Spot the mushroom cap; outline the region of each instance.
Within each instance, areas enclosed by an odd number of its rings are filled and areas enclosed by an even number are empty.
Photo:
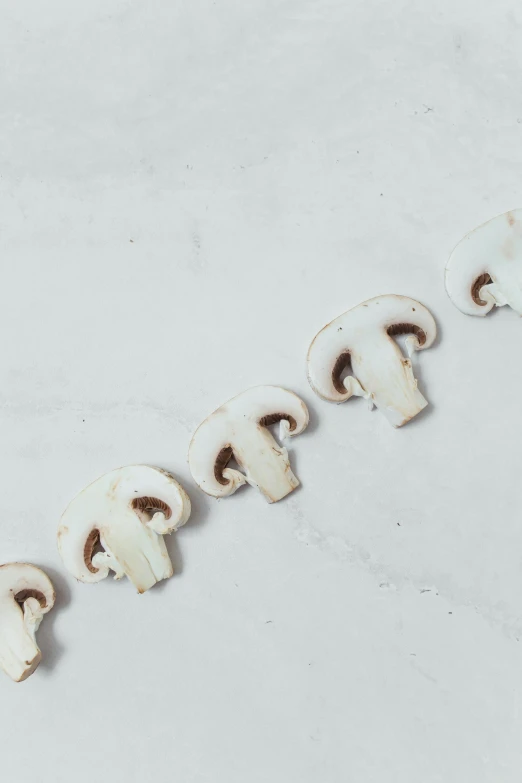
[[[120,537],[127,535],[129,547],[138,549],[163,538],[146,527],[150,510],[163,511],[168,522],[169,532],[179,529],[188,520],[191,510],[190,499],[179,483],[167,471],[146,465],[131,465],[114,470],[97,479],[76,496],[63,513],[58,532],[58,547],[65,565],[76,578],[85,582],[97,582],[108,576],[108,568],[94,568],[89,561],[95,541],[92,534],[99,531],[102,544],[116,534]]]
[[[18,604],[23,602],[29,597],[34,597],[35,592],[38,596],[42,614],[47,613],[53,608],[56,596],[53,585],[49,577],[39,568],[31,564],[14,562],[0,565],[0,601],[13,599]]]
[[[390,294],[375,297],[360,304],[331,321],[316,335],[309,348],[307,359],[308,380],[315,392],[323,399],[337,403],[346,401],[351,395],[349,391],[341,391],[335,386],[334,373],[339,361],[343,356],[364,357],[367,352],[378,352],[379,346],[393,340],[393,335],[411,333],[414,338],[413,344],[416,350],[422,350],[431,346],[436,338],[436,323],[429,310],[417,301],[408,297]]]
[[[481,286],[489,282],[502,282],[503,275],[508,272],[511,282],[518,280],[519,288],[522,283],[522,209],[517,209],[499,215],[470,231],[454,248],[447,263],[445,274],[445,284],[448,295],[458,309],[469,315],[485,316],[496,304],[493,298],[481,299],[479,293]]]
[[[302,433],[308,424],[309,418],[308,409],[302,400],[292,392],[280,387],[268,385],[263,385],[250,388],[231,399],[217,409],[201,423],[194,434],[189,447],[188,461],[193,478],[203,491],[215,497],[224,497],[233,493],[237,488],[245,483],[245,476],[239,471],[226,468],[222,473],[227,479],[226,483],[220,483],[216,477],[216,460],[223,450],[229,448],[234,449],[234,443],[241,441],[250,433],[283,419],[289,422],[288,435],[293,437]]]

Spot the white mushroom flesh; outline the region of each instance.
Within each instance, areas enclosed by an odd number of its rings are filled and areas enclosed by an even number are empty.
[[[0,566],[0,667],[16,682],[23,681],[32,674],[40,662],[41,653],[36,642],[36,632],[44,615],[52,609],[55,601],[55,592],[49,577],[37,567],[24,563],[11,563]]]
[[[143,593],[157,582],[172,576],[174,571],[162,536],[180,528],[190,517],[191,505],[188,496],[179,483],[169,473],[143,464],[121,468],[103,476],[85,489],[71,502],[62,517],[58,532],[58,545],[65,566],[80,581],[92,583],[102,580],[112,570],[117,580],[127,575],[139,592]],[[98,545],[104,548],[102,552],[93,552]]]
[[[471,315],[484,316],[495,306],[508,305],[522,316],[522,209],[517,209],[495,217],[467,234],[456,247],[452,253],[447,264],[445,278],[446,289],[453,303],[464,313]]]
[[[355,395],[364,397],[381,411],[394,427],[401,427],[429,404],[418,389],[410,358],[404,357],[394,337],[399,334],[408,334],[407,343],[408,353],[430,347],[436,336],[436,326],[433,317],[425,307],[413,299],[395,295],[384,295],[364,302],[335,319],[321,330],[314,339],[308,352],[307,365],[309,382],[316,393],[325,400],[340,403]],[[342,380],[342,372],[348,366],[353,374]]]
[[[282,438],[296,436],[306,428],[309,419],[306,405],[294,394],[282,388],[273,386],[259,386],[248,390],[237,396],[212,413],[198,428],[191,442],[189,452],[189,466],[194,479],[204,492],[218,498],[229,496],[246,482],[258,488],[270,503],[280,500],[296,488],[300,484],[291,469],[287,450],[276,441],[267,427],[279,421]],[[242,472],[226,466],[233,457]]]

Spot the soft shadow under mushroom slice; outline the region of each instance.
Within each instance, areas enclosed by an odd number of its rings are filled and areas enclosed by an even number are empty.
[[[309,349],[307,360],[308,379],[315,392],[325,400],[341,403],[353,396],[362,396],[382,412],[393,426],[400,427],[409,421],[428,404],[418,389],[410,358],[415,351],[431,347],[436,336],[436,325],[431,313],[420,303],[410,298],[396,295],[384,295],[364,302],[333,320],[316,335]],[[408,358],[403,355],[394,338],[405,334]],[[345,377],[347,368],[351,374]]]
[[[181,485],[167,472],[150,466],[135,465],[118,469],[103,476],[83,490],[69,505],[62,517],[58,532],[59,549],[66,568],[80,581],[93,583],[104,579],[112,569],[117,580],[127,575],[141,594],[158,582],[172,576],[173,568],[162,536],[180,528],[189,518],[191,509],[190,500]]]

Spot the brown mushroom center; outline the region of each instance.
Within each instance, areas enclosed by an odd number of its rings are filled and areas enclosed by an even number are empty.
[[[84,561],[86,566],[91,573],[97,573],[98,569],[92,565],[92,559],[96,551],[103,551],[100,541],[100,535],[99,530],[93,529],[86,540],[84,548]]]
[[[37,590],[33,589],[25,589],[18,592],[15,596],[15,600],[22,606],[28,598],[35,598],[40,604],[41,608],[45,608],[47,606],[47,602],[44,594]]]
[[[471,295],[473,300],[477,305],[484,306],[488,303],[480,298],[480,289],[485,285],[487,285],[493,282],[491,277],[488,273],[484,273],[477,278],[474,282],[471,288]]]
[[[222,448],[218,454],[214,466],[214,474],[216,481],[222,485],[226,486],[229,482],[223,475],[223,471],[234,456],[232,446],[227,446]]]
[[[389,336],[395,336],[409,334],[413,334],[417,337],[418,343],[421,347],[426,341],[426,335],[424,330],[414,324],[408,323],[404,323],[394,324],[388,327],[387,332]]]
[[[332,370],[332,382],[336,390],[341,394],[347,394],[347,390],[343,383],[343,374],[347,371],[351,370],[351,357],[350,352],[346,351],[339,355]]]
[[[268,427],[281,421],[282,420],[287,420],[290,425],[290,431],[294,431],[297,425],[296,421],[293,417],[288,414],[282,413],[273,413],[275,414],[270,414],[263,417],[259,420],[259,425],[264,427]]]
[[[131,503],[131,507],[138,512],[143,512],[148,519],[152,518],[153,514],[157,512],[160,512],[164,514],[166,519],[170,518],[172,514],[171,508],[169,506],[166,502],[158,498],[149,496],[144,496],[146,497],[134,498]]]

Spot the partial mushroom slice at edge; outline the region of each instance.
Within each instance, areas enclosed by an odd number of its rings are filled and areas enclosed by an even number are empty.
[[[220,498],[233,494],[239,487],[247,483],[258,488],[269,503],[277,502],[294,490],[300,483],[291,470],[287,449],[276,442],[268,428],[272,424],[280,422],[281,440],[298,435],[306,428],[309,420],[308,411],[303,401],[290,391],[277,386],[258,386],[247,390],[230,400],[215,411],[197,428],[189,448],[189,465],[193,478],[201,489],[209,495]],[[242,471],[227,467],[233,457]]]
[[[42,570],[33,565],[25,563],[8,563],[0,566],[0,666],[16,683],[26,679],[35,671],[41,660],[41,653],[36,641],[36,633],[44,615],[54,607],[55,593],[51,580]]]
[[[336,318],[316,335],[308,351],[307,371],[310,384],[320,398],[337,403],[344,402],[353,396],[361,396],[377,407],[394,427],[403,426],[429,404],[418,389],[410,358],[414,352],[431,347],[436,337],[436,325],[432,315],[422,304],[408,297],[396,295],[382,295],[362,303]],[[409,356],[404,357],[394,337],[407,333],[406,343]],[[343,372],[348,366],[353,374],[343,379]]]
[[[451,254],[445,270],[445,284],[448,295],[457,308],[467,315],[485,316],[496,306],[508,305],[522,316],[522,209],[517,209],[497,216],[469,232],[457,245]]]
[[[76,496],[63,514],[58,531],[58,546],[65,566],[77,580],[90,583],[98,582],[107,577],[111,569],[117,580],[127,575],[141,594],[158,582],[173,575],[173,568],[162,536],[177,530],[188,520],[191,510],[190,499],[179,483],[167,471],[144,465],[134,465],[117,469],[99,478]]]

